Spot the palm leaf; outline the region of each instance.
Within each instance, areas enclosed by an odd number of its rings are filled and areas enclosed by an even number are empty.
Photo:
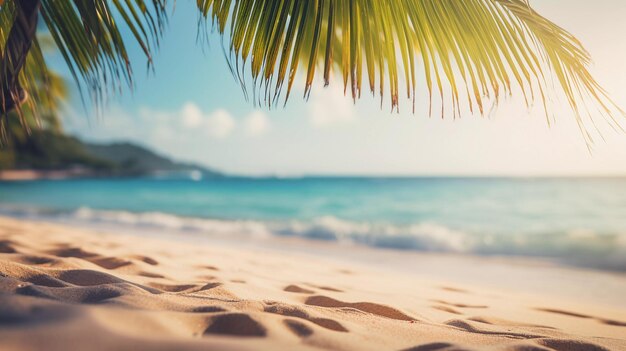
[[[28,0],[40,7],[39,14],[45,27],[44,31],[52,40],[68,66],[71,74],[78,86],[82,96],[87,91],[97,107],[110,92],[119,91],[123,85],[132,86],[132,69],[126,46],[129,40],[123,38],[122,31],[126,30],[133,35],[134,42],[142,48],[147,58],[150,68],[153,47],[157,45],[166,21],[165,0],[113,0],[109,1],[97,0]],[[24,38],[23,33],[15,42],[32,40],[32,45],[27,53],[11,52],[21,47],[9,45],[11,30],[19,26],[20,8],[18,1],[7,1],[0,6],[0,46],[4,51],[0,58],[2,68],[2,83],[11,79],[17,70],[19,85],[10,89],[18,90],[23,89],[31,94],[30,104],[35,113],[45,97],[33,93],[41,91],[41,77],[51,77],[37,38]],[[10,61],[12,57],[27,57],[25,69],[13,68],[16,64]],[[3,95],[9,85],[3,84]],[[18,115],[22,118],[21,110],[18,105]]]
[[[0,132],[2,136],[0,143],[7,138],[6,132],[14,133],[21,133],[15,127],[15,121],[19,121],[18,125],[27,133],[34,127],[43,127],[55,130],[60,130],[60,123],[57,115],[61,102],[67,95],[65,81],[58,75],[48,70],[44,56],[44,51],[49,51],[53,46],[50,36],[42,35],[40,39],[34,41],[25,58],[24,67],[17,77],[17,87],[26,91],[29,97],[23,105],[18,105],[13,111],[8,111],[0,121]],[[12,2],[8,2],[0,8],[0,43],[5,46],[16,10]],[[3,88],[2,94],[5,98],[8,94],[3,89],[10,85],[1,80]],[[2,60],[2,68],[9,64],[4,60],[5,56],[1,56]]]
[[[47,28],[64,58],[76,82],[85,84],[97,101],[105,97],[107,91],[120,89],[123,82],[132,86],[132,68],[126,45],[127,40],[123,38],[121,32],[124,27],[133,35],[133,39],[143,49],[150,67],[153,48],[157,44],[166,19],[165,0],[146,1],[142,0],[114,0],[110,1],[90,0],[67,1],[63,0],[42,0],[41,13]]]
[[[585,132],[595,126],[591,117],[596,109],[615,128],[621,128],[616,116],[625,114],[609,98],[588,71],[589,56],[580,43],[568,32],[536,13],[525,0],[228,0],[196,0],[201,16],[227,39],[230,64],[242,83],[251,74],[255,101],[273,106],[281,99],[287,102],[299,72],[303,73],[305,98],[309,93],[316,76],[322,74],[324,84],[329,84],[331,75],[336,71],[342,77],[344,88],[355,100],[360,97],[364,83],[371,93],[388,99],[392,109],[398,109],[401,85],[415,106],[416,88],[423,85],[429,92],[429,106],[433,106],[433,98],[440,99],[442,116],[451,112],[455,117],[466,109],[485,114],[487,103],[497,103],[505,96],[518,93],[524,97],[527,105],[540,101],[549,117],[552,99],[563,96],[573,111],[587,141],[592,142],[591,134]],[[144,49],[150,67],[150,59],[166,20],[166,0],[27,0],[40,3],[43,22],[69,67],[75,81],[97,102],[124,85],[132,85],[133,74],[126,46],[130,40]],[[36,86],[32,65],[47,72],[39,44],[36,37],[28,54],[31,63],[18,73],[20,85],[29,92]],[[16,20],[16,0],[0,4],[0,43],[6,50],[9,33]],[[123,39],[122,30],[132,33],[132,39]],[[4,68],[8,59],[6,53],[0,60]],[[33,105],[39,105],[35,96]]]
[[[290,95],[297,72],[304,72],[304,95],[308,96],[319,66],[323,67],[323,80],[327,85],[333,67],[338,68],[345,88],[355,100],[361,95],[364,74],[370,93],[389,97],[391,108],[398,109],[401,82],[405,83],[406,95],[415,102],[415,89],[423,83],[430,93],[430,106],[434,94],[441,102],[441,116],[445,116],[447,107],[455,117],[466,107],[484,115],[487,102],[498,103],[503,96],[519,93],[524,96],[527,106],[538,100],[549,117],[551,100],[563,95],[571,108],[588,142],[592,142],[591,134],[587,133],[593,109],[597,108],[613,128],[620,128],[620,122],[613,117],[625,114],[610,99],[588,71],[589,55],[575,37],[533,10],[527,0],[313,0],[309,1],[197,0],[197,5],[205,19],[215,24],[219,32],[229,39],[228,47],[237,75],[251,74],[255,91],[262,92],[260,101],[271,106],[283,95],[285,104]]]

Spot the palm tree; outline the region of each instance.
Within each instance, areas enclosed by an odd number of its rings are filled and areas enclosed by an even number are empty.
[[[587,141],[592,141],[587,126],[593,126],[590,111],[597,109],[613,127],[620,128],[616,115],[624,113],[614,104],[588,71],[589,55],[575,37],[533,10],[527,0],[200,0],[196,0],[201,27],[206,25],[217,29],[225,40],[229,67],[245,88],[244,77],[250,74],[256,101],[269,105],[287,101],[298,73],[304,74],[304,96],[308,97],[316,74],[322,76],[325,85],[329,84],[332,72],[339,71],[345,89],[356,101],[365,85],[373,95],[388,96],[392,109],[398,109],[401,84],[405,86],[406,96],[415,103],[415,88],[423,83],[430,93],[430,104],[435,96],[442,101],[442,117],[449,109],[456,117],[465,105],[472,111],[485,112],[486,101],[499,102],[502,96],[515,93],[524,96],[527,105],[540,101],[549,117],[550,101],[555,94],[565,96]],[[2,113],[20,108],[30,93],[31,104],[36,107],[40,97],[31,93],[35,88],[34,66],[46,73],[46,63],[37,34],[39,21],[46,26],[38,31],[49,33],[68,66],[77,84],[97,102],[109,93],[133,82],[132,66],[126,48],[130,40],[143,47],[150,68],[152,54],[166,25],[169,10],[167,0],[74,0],[0,0],[0,44],[3,48],[1,60]],[[121,36],[122,27],[134,35],[132,39]]]

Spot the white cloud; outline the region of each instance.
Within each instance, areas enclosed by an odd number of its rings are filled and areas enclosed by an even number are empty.
[[[224,138],[230,135],[234,129],[236,124],[234,119],[229,112],[223,109],[218,109],[212,113],[206,118],[205,123],[206,130],[209,135],[218,138]]]
[[[193,102],[186,102],[178,113],[165,113],[169,120],[178,119],[181,126],[186,129],[200,130],[212,137],[219,138],[224,138],[231,135],[236,126],[236,121],[228,111],[224,109],[218,109],[208,114],[204,112]]]
[[[246,135],[251,136],[258,136],[266,133],[270,128],[270,122],[268,118],[264,112],[257,110],[249,114],[244,121],[244,131]]]
[[[343,89],[342,85],[336,83],[324,88],[320,85],[317,85],[313,88],[309,102],[309,120],[312,125],[317,128],[322,128],[351,123],[356,119],[355,109],[351,98],[343,95]]]
[[[183,126],[187,128],[194,128],[198,127],[202,124],[203,120],[202,112],[196,104],[190,102],[186,102],[188,103],[184,104],[181,110],[181,114]]]

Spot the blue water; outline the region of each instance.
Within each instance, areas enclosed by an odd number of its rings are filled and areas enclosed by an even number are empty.
[[[246,232],[250,235],[297,236],[320,240],[350,242],[376,247],[424,251],[453,252],[492,255],[539,256],[579,265],[626,271],[626,179],[529,179],[453,178],[302,178],[298,179],[225,179],[200,181],[151,179],[43,181],[0,183],[0,211],[10,215],[61,218],[90,222],[196,231],[210,235]]]

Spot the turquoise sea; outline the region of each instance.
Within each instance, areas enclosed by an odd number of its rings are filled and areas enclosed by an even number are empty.
[[[568,264],[626,272],[626,178],[557,179],[553,178],[524,179],[510,178],[357,178],[308,177],[289,179],[269,178],[230,178],[195,181],[191,179],[113,179],[0,182],[0,214],[12,216],[96,225],[100,224],[191,232],[209,235],[289,236],[390,249],[492,255],[542,257]]]

